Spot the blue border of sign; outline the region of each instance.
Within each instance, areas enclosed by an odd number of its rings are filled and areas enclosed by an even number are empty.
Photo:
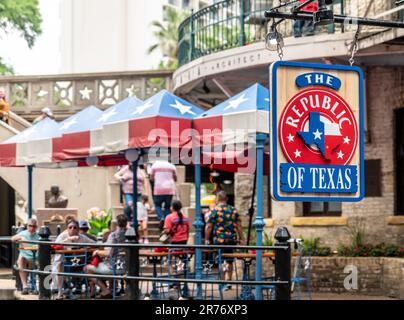
[[[272,102],[271,104],[272,122],[272,140],[271,153],[270,170],[272,177],[272,193],[274,198],[279,201],[313,201],[357,202],[361,201],[364,197],[365,186],[364,181],[364,112],[363,96],[364,92],[363,85],[363,72],[359,67],[355,67],[339,65],[327,65],[315,63],[306,63],[283,61],[278,61],[271,64],[270,68],[270,75],[271,91],[270,98]],[[276,120],[277,118],[277,108],[276,110],[277,100],[276,96],[277,92],[277,69],[281,66],[300,67],[305,68],[325,70],[335,70],[354,71],[358,73],[359,77],[359,105],[359,112],[360,160],[360,168],[359,172],[360,176],[360,193],[358,197],[302,197],[294,196],[290,197],[280,196],[277,191],[278,187],[277,156],[277,133],[278,125]]]

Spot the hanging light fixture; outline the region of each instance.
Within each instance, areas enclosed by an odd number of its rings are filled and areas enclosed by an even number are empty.
[[[214,171],[210,173],[210,176],[213,177],[219,177],[220,175],[220,173],[216,171]]]
[[[86,164],[91,167],[97,165],[99,160],[97,156],[90,156],[86,158]]]
[[[283,48],[284,47],[284,43],[282,34],[277,31],[276,25],[272,25],[270,30],[267,34],[265,38],[265,41],[266,49],[270,51],[278,51],[278,50]]]
[[[139,159],[140,153],[138,149],[128,149],[125,153],[125,157],[127,161],[131,163],[137,161]]]

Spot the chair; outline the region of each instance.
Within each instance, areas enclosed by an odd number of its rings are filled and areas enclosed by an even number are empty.
[[[297,256],[294,271],[292,279],[291,277],[292,285],[291,289],[293,293],[296,286],[297,292],[297,296],[295,297],[299,300],[302,299],[302,290],[301,286],[303,283],[306,285],[308,298],[310,300],[312,299],[311,290],[312,292],[311,273],[312,260],[311,253],[311,249],[308,250],[308,255],[303,257],[304,249],[300,242],[297,242],[299,255]]]
[[[88,264],[88,252],[82,253],[64,253],[62,260],[62,271],[70,273],[78,272],[82,272],[84,267]],[[68,295],[70,299],[74,299],[74,292],[77,285],[77,281],[72,280],[76,277],[67,277],[66,281],[67,285]],[[87,294],[88,296],[88,278],[84,278]],[[62,283],[66,284],[65,283],[65,279],[62,275]]]

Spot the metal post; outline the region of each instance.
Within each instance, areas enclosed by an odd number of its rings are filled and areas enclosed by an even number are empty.
[[[256,230],[256,245],[261,247],[263,238],[263,232],[265,225],[263,217],[263,176],[264,172],[263,168],[264,162],[264,146],[266,139],[267,135],[259,132],[256,136],[256,143],[257,163],[256,176],[257,182],[256,186],[257,188],[256,192],[257,196],[257,207],[256,218],[254,222],[254,226]],[[256,250],[256,281],[260,281],[262,278],[262,250]],[[257,285],[256,288],[256,300],[262,300],[262,287]]]
[[[287,281],[287,284],[283,284],[277,285],[276,290],[276,300],[291,300],[291,250],[288,241],[290,239],[290,235],[286,227],[281,227],[277,229],[274,237],[277,241],[275,245],[278,246],[286,246],[289,248],[285,250],[275,250],[275,280],[283,281]]]
[[[126,248],[126,260],[127,270],[128,276],[139,276],[139,248],[136,246],[133,246]],[[128,280],[127,287],[128,299],[133,300],[139,300],[140,296],[139,285],[139,280]],[[137,244],[137,236],[133,228],[129,228],[125,234],[126,242],[132,244]]]
[[[39,244],[38,254],[39,270],[42,271],[49,270],[51,265],[51,249],[50,245],[46,244]],[[49,275],[39,274],[39,300],[49,300],[51,297],[51,292],[48,279],[50,278]],[[49,241],[50,233],[51,235],[49,228],[46,226],[42,226],[39,232],[40,241]]]
[[[194,42],[195,38],[194,31],[194,19],[193,15],[194,11],[195,10],[191,9],[190,22],[190,38],[189,51],[188,62],[191,62],[193,59],[193,55],[195,43]]]
[[[138,160],[132,162],[133,178],[133,216],[132,225],[135,231],[136,235],[137,237],[138,235],[138,228],[137,209],[138,194],[137,185],[137,176],[138,164]]]
[[[202,244],[202,235],[204,224],[202,220],[201,209],[201,175],[200,152],[200,148],[196,148],[194,153],[195,177],[195,220],[193,224],[196,232],[195,242],[197,246]],[[202,262],[202,251],[200,247],[195,250],[195,279],[202,279],[202,269],[203,271]],[[202,299],[202,286],[199,282],[197,285],[196,299]]]
[[[22,285],[18,270],[15,270],[14,266],[16,265],[18,254],[17,246],[15,242],[12,242],[11,244],[12,256],[12,261],[11,259],[12,265],[13,275],[13,279],[15,279],[15,286],[17,291],[21,291],[22,289]],[[12,229],[12,236],[13,236],[19,233],[22,229],[15,226],[13,226]]]
[[[241,0],[239,1],[240,5],[240,13],[239,17],[240,29],[239,42],[239,46],[244,46],[246,41],[245,32],[245,20],[244,22],[245,16],[245,1],[243,0]]]
[[[33,167],[34,166],[30,165],[27,167],[28,173],[28,217],[29,219],[32,218],[33,209],[32,200],[32,179]]]

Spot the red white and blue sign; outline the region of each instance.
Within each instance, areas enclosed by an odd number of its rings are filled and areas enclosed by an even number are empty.
[[[271,67],[271,124],[271,154],[272,194],[275,199],[282,201],[360,201],[364,195],[364,162],[363,79],[362,71],[356,67],[288,62],[275,62]]]

